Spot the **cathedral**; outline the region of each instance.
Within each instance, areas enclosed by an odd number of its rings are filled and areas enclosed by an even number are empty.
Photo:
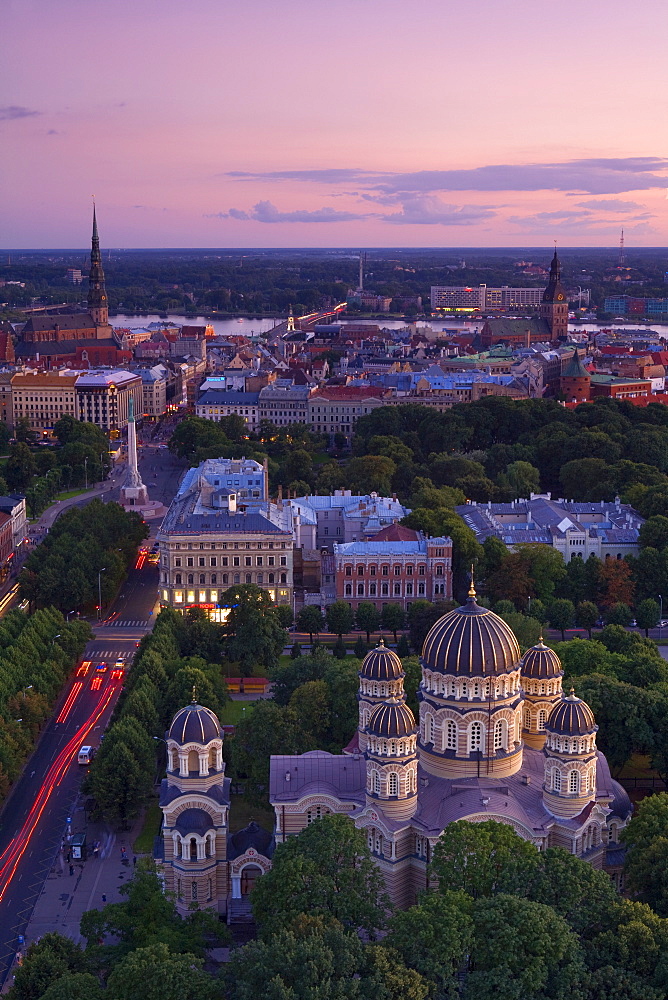
[[[50,366],[66,363],[73,363],[80,367],[98,364],[113,365],[132,358],[123,339],[117,335],[109,323],[107,296],[95,207],[94,206],[87,302],[88,311],[31,316],[22,329],[19,342],[16,346],[16,357],[20,360],[38,359]]]
[[[607,871],[619,886],[622,863],[619,835],[633,811],[626,792],[612,779],[606,759],[596,748],[597,727],[590,707],[573,693],[563,694],[561,660],[541,641],[522,655],[512,630],[500,617],[478,604],[472,585],[466,604],[436,621],[422,649],[419,723],[406,703],[401,659],[382,642],[365,657],[359,673],[359,720],[357,734],[341,755],[315,750],[298,756],[272,756],[269,795],[276,818],[271,834],[254,824],[237,833],[229,834],[229,782],[222,757],[222,732],[214,713],[194,702],[176,714],[167,736],[168,767],[162,790],[163,829],[157,858],[168,890],[173,892],[183,913],[193,904],[214,909],[232,920],[249,913],[248,895],[257,877],[270,867],[274,846],[329,812],[346,814],[365,835],[395,907],[407,907],[429,883],[428,867],[434,847],[446,826],[455,820],[504,822],[540,850],[557,845]]]

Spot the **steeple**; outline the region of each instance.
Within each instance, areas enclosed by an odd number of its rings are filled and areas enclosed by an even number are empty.
[[[542,298],[540,309],[540,316],[547,321],[550,331],[551,341],[566,340],[568,332],[568,300],[566,291],[561,281],[561,265],[556,248],[551,263],[549,281]]]
[[[91,253],[91,266],[89,274],[88,307],[96,326],[108,326],[108,303],[106,293],[105,282],[96,216],[96,208],[94,203],[93,212],[93,223]]]

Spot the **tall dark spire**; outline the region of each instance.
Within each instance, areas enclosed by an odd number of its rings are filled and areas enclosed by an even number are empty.
[[[108,326],[108,305],[105,284],[105,278],[102,263],[96,215],[96,209],[94,203],[93,214],[93,223],[91,253],[91,266],[89,274],[88,308],[97,326]]]
[[[548,284],[543,294],[540,309],[540,315],[547,321],[550,331],[551,341],[566,340],[568,333],[568,300],[566,290],[562,284],[561,275],[561,265],[556,248],[551,262],[549,279]]]

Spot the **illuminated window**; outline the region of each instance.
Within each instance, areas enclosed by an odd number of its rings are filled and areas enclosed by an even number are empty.
[[[195,601],[195,592],[190,590],[188,591],[187,592],[187,603],[194,603]]]
[[[210,599],[212,603],[216,603],[218,600],[218,592],[215,590],[211,590],[210,595]]]
[[[183,601],[183,591],[175,591],[174,594],[174,602],[177,603],[182,603]]]

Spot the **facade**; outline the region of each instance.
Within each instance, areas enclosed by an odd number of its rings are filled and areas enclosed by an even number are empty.
[[[25,497],[22,495],[18,495],[0,496],[0,512],[9,516],[11,520],[12,544],[14,553],[19,552],[26,539],[28,526]]]
[[[386,603],[399,603],[404,610],[415,600],[441,601],[452,598],[452,542],[450,538],[419,538],[411,541],[393,540],[373,540],[334,544],[336,599],[345,601],[355,608],[362,602],[370,602],[380,610]]]
[[[268,482],[267,463],[261,464],[254,460],[242,457],[241,459],[207,459],[197,467],[189,469],[185,474],[179,486],[177,497],[188,492],[198,483],[205,481],[214,488],[226,487],[237,493],[238,506],[257,505],[268,500]]]
[[[10,514],[0,512],[0,582],[4,582],[10,573],[14,552],[12,524],[12,519]]]
[[[617,316],[646,316],[650,318],[664,319],[668,318],[668,298],[652,298],[636,297],[625,295],[609,296],[604,299],[604,310]]]
[[[484,346],[500,342],[506,343],[512,346],[529,346],[533,343],[542,342],[555,342],[567,339],[568,331],[568,297],[567,292],[561,280],[561,265],[556,248],[550,267],[548,284],[537,303],[539,316],[528,319],[494,319],[486,321],[481,332],[481,339]]]
[[[242,416],[248,425],[249,430],[256,431],[259,425],[259,392],[241,392],[229,390],[208,389],[202,393],[196,403],[195,410],[197,416],[218,422],[221,418],[235,414]]]
[[[212,473],[209,462],[191,471],[171,505],[157,534],[160,554],[160,601],[181,611],[191,607],[199,607],[209,611],[214,619],[223,621],[225,614],[220,605],[221,592],[234,585],[254,584],[265,589],[274,603],[291,605],[293,596],[293,530],[291,509],[252,498],[249,502],[240,496],[237,487],[222,485],[225,475]],[[259,484],[252,492],[261,492]]]
[[[391,393],[386,390],[370,387],[344,386],[324,386],[309,397],[309,423],[313,432],[327,435],[332,442],[335,434],[342,434],[345,438],[346,444],[350,444],[357,420],[363,415],[380,406],[386,405]]]
[[[16,374],[11,377],[11,384],[13,403],[13,411],[16,420],[23,418],[29,421],[31,429],[43,436],[52,434],[55,423],[65,415],[70,415],[77,420],[78,414],[76,385],[79,373],[65,372],[48,374],[42,373]]]
[[[395,906],[413,905],[419,892],[429,885],[429,862],[440,835],[450,822],[494,820],[511,826],[518,834],[542,850],[556,845],[612,873],[618,870],[619,834],[631,816],[632,806],[624,790],[611,777],[606,759],[596,748],[596,725],[591,709],[572,692],[565,698],[561,689],[561,667],[555,654],[548,655],[542,642],[522,656],[513,632],[498,616],[478,605],[472,587],[466,604],[436,621],[422,647],[419,720],[415,720],[405,701],[403,670],[399,658],[381,644],[367,655],[360,670],[358,734],[342,756],[316,751],[299,756],[271,757],[270,800],[275,812],[275,838],[280,843],[325,813],[344,813],[367,835],[369,847]],[[525,686],[536,680],[539,694],[528,695]]]
[[[577,556],[585,560],[592,554],[601,559],[610,558],[622,559],[627,555],[637,555],[639,551],[639,530],[644,520],[630,505],[622,504],[618,498],[613,502],[575,502],[562,499],[553,500],[550,493],[544,495],[532,494],[529,499],[519,499],[506,503],[479,503],[472,501],[454,509],[474,532],[479,543],[493,535],[502,541],[511,549],[518,544],[530,542],[550,545],[560,552],[566,563]]]
[[[13,406],[13,397],[12,380],[15,375],[11,372],[0,372],[0,418],[12,430],[14,425]]]
[[[76,381],[77,411],[79,420],[94,423],[107,433],[119,432],[127,427],[129,414],[129,398],[133,398],[135,412],[142,413],[143,396],[142,379],[139,374],[120,369],[104,370],[93,370],[79,376]]]
[[[142,411],[144,418],[155,420],[165,413],[167,406],[167,378],[165,370],[159,366],[146,369],[142,369],[137,373],[141,375],[142,385]]]
[[[468,286],[431,286],[431,308],[443,312],[482,312],[522,310],[538,308],[541,302],[543,291],[537,288],[489,287],[483,283],[476,288]]]
[[[259,390],[259,419],[268,420],[277,427],[281,427],[296,423],[309,425],[309,398],[312,391],[309,385],[296,385],[290,380],[279,379]]]

